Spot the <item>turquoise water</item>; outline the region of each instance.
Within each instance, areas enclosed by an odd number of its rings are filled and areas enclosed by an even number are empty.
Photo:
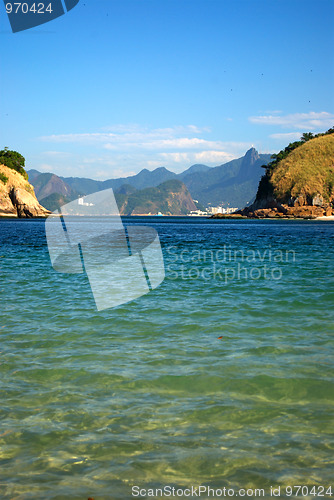
[[[270,486],[305,485],[330,485],[334,466],[333,419],[334,394],[333,351],[334,290],[333,285],[334,223],[307,221],[222,221],[173,218],[124,218],[126,224],[146,223],[158,230],[164,254],[166,278],[160,287],[133,302],[97,313],[86,275],[59,274],[52,269],[48,256],[43,221],[0,220],[0,339],[0,377],[1,411],[0,446],[0,499],[11,499],[131,499],[134,484],[147,489],[169,485],[181,488],[204,485],[214,488],[264,488],[269,499]]]

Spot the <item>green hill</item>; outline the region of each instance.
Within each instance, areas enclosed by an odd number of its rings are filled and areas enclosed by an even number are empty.
[[[265,166],[266,171],[260,182],[254,203],[239,213],[249,216],[272,217],[276,216],[301,217],[307,218],[325,215],[331,215],[334,204],[334,128],[330,128],[327,132],[315,135],[308,133],[303,134],[301,140],[290,144],[283,150],[272,156],[273,160]]]
[[[271,182],[274,187],[274,195],[278,201],[288,203],[291,198],[296,198],[302,195],[310,206],[311,206],[313,197],[320,194],[326,202],[332,202],[334,198],[333,185],[334,187],[334,133],[313,139],[305,143],[290,153],[288,157],[280,162],[271,174]]]
[[[44,207],[52,212],[56,211],[62,206],[72,201],[74,199],[69,197],[65,195],[58,193],[53,193],[41,199],[41,203]]]
[[[125,189],[120,192],[115,193],[116,200],[121,214],[123,215],[156,214],[160,212],[166,215],[184,215],[188,213],[192,210],[196,210],[196,207],[185,185],[179,180],[174,179],[164,182],[156,187],[152,187],[133,192],[129,189]]]
[[[293,205],[295,201],[299,198],[301,205],[312,205],[315,197],[321,196],[325,202],[330,203],[334,201],[334,129],[331,129],[327,132],[313,137],[312,134],[304,134],[301,140],[291,144],[277,155],[273,155],[274,160],[266,166],[266,173],[260,182],[256,198],[255,203],[259,202],[271,196],[279,203]]]
[[[62,195],[67,199],[72,200],[79,197],[80,193],[77,192],[64,182],[61,178],[54,174],[50,173],[41,173],[37,176],[33,177],[32,181],[37,198],[40,200],[44,199],[49,196],[56,193]],[[30,172],[29,174],[29,180],[30,178]]]

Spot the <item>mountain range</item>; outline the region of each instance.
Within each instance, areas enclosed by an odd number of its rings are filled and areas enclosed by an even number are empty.
[[[135,175],[127,177],[100,181],[87,178],[71,177],[61,177],[51,173],[42,173],[36,170],[28,170],[29,180],[34,187],[36,195],[40,203],[50,210],[56,210],[60,206],[76,198],[111,187],[120,199],[125,193],[127,197],[132,196],[132,200],[136,199],[135,192],[159,186],[167,181],[177,180],[184,184],[193,199],[203,206],[215,206],[220,205],[224,206],[243,207],[254,200],[259,182],[263,172],[262,166],[267,164],[271,159],[271,154],[259,154],[255,148],[250,148],[243,157],[242,157],[216,167],[211,167],[197,163],[179,174],[169,171],[164,166],[151,171],[144,169]],[[132,211],[137,212],[146,208],[142,205],[136,208],[131,205]],[[147,193],[143,193],[146,200]],[[152,196],[157,195],[152,192]]]
[[[177,179],[172,179],[164,182],[155,187],[150,187],[138,190],[129,185],[124,185],[115,192],[115,198],[121,215],[132,215],[153,214],[162,213],[166,215],[185,215],[197,208],[193,201],[189,192],[184,183]]]

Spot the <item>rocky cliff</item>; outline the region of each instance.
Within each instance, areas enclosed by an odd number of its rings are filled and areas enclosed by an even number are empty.
[[[269,217],[313,218],[323,216],[329,216],[333,214],[334,198],[334,128],[325,133],[314,136],[310,134],[304,134],[300,141],[290,144],[277,155],[273,155],[274,160],[267,165],[265,174],[260,181],[255,201],[251,206],[239,211],[239,215],[258,218]]]
[[[10,216],[24,218],[47,216],[50,212],[40,205],[36,198],[33,186],[18,172],[1,164],[0,165],[0,216]]]

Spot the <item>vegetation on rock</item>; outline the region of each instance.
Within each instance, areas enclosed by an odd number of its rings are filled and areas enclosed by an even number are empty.
[[[0,181],[4,184],[6,184],[8,182],[8,178],[4,173],[0,172]]]
[[[322,196],[324,201],[328,203],[334,201],[334,128],[330,128],[327,132],[315,135],[311,133],[304,133],[300,140],[289,144],[285,149],[272,156],[273,160],[265,166],[266,172],[259,184],[256,201],[258,201],[272,197],[281,203],[285,203],[289,204],[299,197],[304,197],[304,205],[312,205],[313,198],[318,195]]]
[[[0,150],[0,163],[16,171],[22,175],[28,181],[28,175],[24,168],[25,164],[25,158],[19,153],[15,151],[9,150],[7,146],[2,150]]]
[[[241,216],[260,218],[271,217],[303,218],[307,219],[333,215],[334,199],[334,127],[326,132],[315,135],[311,133],[303,133],[301,140],[290,144],[283,150],[273,156],[273,160],[266,167],[266,173],[261,179],[254,203],[235,214]]]
[[[33,187],[27,181],[25,177],[15,169],[7,166],[0,163],[0,216],[29,217],[47,216],[48,212],[44,207],[39,204],[35,196]]]
[[[136,191],[129,189],[124,189],[120,192],[115,193],[116,200],[121,214],[127,215],[144,214],[155,214],[159,212],[168,215],[184,215],[197,208],[196,207],[185,185],[179,180],[174,179],[164,182],[156,187],[151,187]]]
[[[59,193],[53,193],[39,200],[44,207],[52,212],[56,211],[62,206],[73,201],[72,198],[66,197],[66,196]]]

